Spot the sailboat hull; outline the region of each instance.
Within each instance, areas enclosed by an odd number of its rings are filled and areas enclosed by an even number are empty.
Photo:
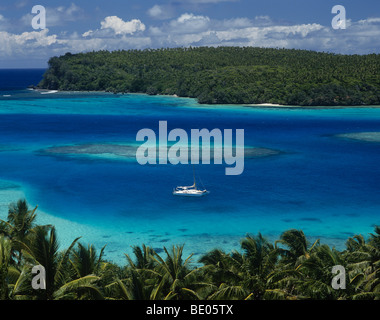
[[[173,195],[177,196],[194,197],[201,197],[206,195],[210,192],[206,191],[198,191],[198,189],[195,193],[194,191],[189,192],[185,190],[186,191],[173,191]]]

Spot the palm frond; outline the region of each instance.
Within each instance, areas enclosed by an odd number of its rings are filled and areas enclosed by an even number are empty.
[[[97,287],[93,285],[94,282],[100,279],[100,278],[94,275],[89,275],[66,283],[57,290],[54,293],[54,298],[59,300],[65,298],[68,294],[72,294],[73,292],[88,291],[88,293],[95,295],[98,299],[103,296],[102,295],[100,291]]]

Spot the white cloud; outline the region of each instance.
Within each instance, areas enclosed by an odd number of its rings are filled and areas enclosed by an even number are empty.
[[[148,10],[148,13],[151,17],[156,18],[160,18],[164,13],[164,12],[160,5],[154,5],[153,7]]]
[[[57,35],[48,35],[49,29],[45,29],[40,31],[26,32],[19,34],[14,34],[6,32],[0,32],[0,56],[27,55],[31,51],[48,47],[54,44],[58,43]]]
[[[0,30],[4,31],[8,29],[9,27],[9,20],[2,15],[0,13]]]
[[[116,16],[107,16],[101,23],[101,29],[105,29],[109,28],[113,30],[116,34],[132,34],[138,31],[144,31],[146,27],[145,26],[140,20],[136,19],[131,20],[126,22]]]
[[[149,35],[150,35],[154,37],[160,36],[164,36],[167,34],[160,29],[162,28],[151,26],[153,27],[149,27]]]
[[[208,17],[204,16],[195,16],[194,14],[190,13],[191,14],[187,13],[183,14],[176,20],[177,22],[182,24],[186,23],[190,21],[190,22],[195,21],[210,21],[210,19]]]
[[[222,30],[234,28],[243,28],[253,26],[253,24],[251,20],[247,18],[230,18],[232,19],[217,20],[212,22],[212,27],[217,30]]]
[[[366,18],[368,19],[360,20],[359,19],[358,24],[373,24],[380,23],[380,18]]]
[[[137,32],[141,32],[145,31],[146,27],[139,19],[133,19],[130,21],[124,21],[120,18],[116,16],[107,16],[101,23],[101,28],[96,30],[89,30],[81,35],[84,37],[99,37],[104,38],[111,37],[117,35],[132,35]]]
[[[88,37],[92,35],[93,33],[94,35],[94,30],[89,30],[85,32],[81,35],[84,37]]]
[[[197,16],[191,13],[186,13],[184,14],[183,14],[175,20],[170,21],[169,26],[169,32],[178,33],[191,33],[204,31],[209,27],[210,23],[210,18],[206,16],[197,15],[199,16]]]
[[[154,19],[159,20],[166,20],[172,18],[174,15],[174,8],[169,4],[163,5],[154,5],[154,6],[147,10],[147,14]]]

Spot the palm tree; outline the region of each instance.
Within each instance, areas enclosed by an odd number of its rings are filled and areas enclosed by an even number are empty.
[[[0,235],[0,300],[16,299],[21,298],[31,298],[26,294],[28,290],[27,291],[25,284],[30,282],[30,278],[28,275],[28,267],[24,265],[21,271],[20,271],[17,266],[12,265],[11,257],[12,245],[10,240],[6,238],[2,235]]]
[[[380,226],[378,225],[374,227],[375,234],[370,234],[370,241],[375,248],[380,249]]]
[[[144,243],[141,248],[138,246],[133,246],[132,248],[135,258],[135,262],[133,261],[129,255],[125,254],[125,255],[131,268],[142,270],[145,269],[153,269],[156,264],[156,262],[154,258],[154,250],[148,246],[147,247]]]
[[[351,238],[346,242],[347,252],[345,256],[349,263],[348,265],[350,278],[350,282],[355,288],[354,292],[352,292],[352,299],[380,299],[380,228],[375,225],[375,234],[371,234],[369,241],[367,243],[362,235],[357,235]]]
[[[243,258],[241,256],[238,252],[231,254],[227,254],[223,251],[219,249],[214,249],[201,257],[198,261],[204,265],[202,268],[206,276],[210,277],[210,281],[218,287],[223,284],[227,283],[231,285],[235,285],[242,280],[241,275],[241,266]]]
[[[275,241],[275,247],[281,258],[275,270],[271,274],[268,279],[268,284],[273,288],[266,291],[265,298],[268,299],[301,299],[305,298],[301,292],[297,292],[297,285],[303,281],[304,275],[300,271],[300,267],[304,261],[310,258],[311,253],[315,251],[320,244],[319,239],[315,241],[311,247],[305,235],[302,230],[291,229],[282,233],[279,240]]]
[[[335,248],[331,249],[328,245],[322,245],[318,247],[311,253],[309,258],[304,260],[296,269],[301,272],[302,278],[298,279],[297,287],[298,293],[303,295],[306,297],[317,300],[326,299],[330,299],[347,298],[349,289],[347,290],[334,290],[331,284],[333,275],[332,274],[332,267],[339,265],[345,266],[345,262],[343,256]]]
[[[0,234],[3,234],[11,240],[12,244],[12,258],[16,260],[18,265],[21,265],[22,255],[20,243],[27,243],[36,225],[35,224],[37,205],[34,209],[30,210],[26,201],[20,199],[16,203],[12,203],[9,207],[7,221],[1,220],[0,218]]]
[[[135,257],[135,261],[127,254],[125,254],[129,265],[126,269],[124,275],[121,280],[119,276],[112,282],[106,286],[106,291],[109,297],[126,300],[149,300],[151,296],[159,275],[154,269],[157,264],[153,257],[154,255],[154,250],[147,245],[146,247],[144,243],[141,248],[137,246],[132,247]]]
[[[275,245],[279,253],[282,257],[282,261],[286,264],[288,263],[296,267],[304,260],[310,257],[310,254],[317,245],[319,245],[319,239],[315,241],[313,245],[309,249],[309,244],[307,240],[305,235],[302,230],[291,229],[286,231],[282,233],[279,240],[275,241]],[[286,247],[285,248],[279,247],[279,244]]]
[[[98,255],[94,246],[92,245],[88,245],[87,248],[82,244],[78,242],[77,244],[77,248],[72,250],[70,257],[70,262],[75,272],[76,277],[79,278],[84,277],[91,274],[97,274],[101,272],[105,267],[105,263],[103,263],[102,259],[104,252],[105,246],[103,247]]]
[[[365,238],[361,235],[355,235],[352,237],[348,238],[348,239],[346,242],[346,252],[351,253],[356,251],[363,247],[366,243]]]
[[[94,275],[88,275],[78,278],[73,279],[72,275],[68,272],[69,268],[69,255],[72,249],[79,238],[76,238],[66,250],[62,254],[58,250],[58,242],[54,226],[49,231],[44,228],[37,227],[34,232],[33,237],[29,245],[23,244],[24,249],[23,252],[25,257],[31,265],[41,265],[45,268],[46,276],[46,290],[35,290],[35,295],[37,299],[51,300],[56,299],[76,299],[91,296],[91,297],[102,298],[100,290],[92,284],[100,278]]]
[[[214,249],[200,258],[198,261],[204,265],[201,269],[206,281],[211,282],[209,289],[213,290],[206,296],[209,300],[244,299],[248,294],[247,290],[242,286],[243,278],[242,266],[244,259],[242,255],[236,251],[231,254],[227,254],[223,251],[219,249]]]
[[[133,300],[150,300],[154,286],[150,284],[148,279],[142,273],[137,271],[136,269],[130,268],[127,272],[126,277],[122,280],[118,278],[113,282],[105,286],[106,291],[108,294],[107,298],[110,299]]]
[[[155,300],[160,297],[166,300],[172,299],[181,300],[197,300],[201,298],[196,291],[196,289],[209,285],[203,282],[199,282],[197,276],[198,269],[189,269],[189,263],[192,256],[191,254],[184,262],[182,258],[183,250],[183,245],[181,246],[173,246],[170,253],[164,246],[164,250],[166,254],[165,260],[156,253],[155,254],[154,259],[156,260],[157,264],[156,270],[159,275],[159,280],[155,288],[152,293],[151,299]]]
[[[292,297],[292,295],[275,287],[274,282],[278,281],[279,276],[278,261],[278,250],[271,244],[259,233],[257,236],[247,236],[241,242],[241,246],[243,254],[235,251],[228,255],[220,250],[214,250],[202,257],[200,260],[204,265],[206,275],[218,289],[207,298],[211,299],[225,299],[229,300],[234,299],[270,299],[277,298]]]
[[[257,300],[263,299],[265,292],[270,288],[268,285],[268,281],[271,274],[275,269],[278,259],[278,252],[274,246],[270,243],[259,233],[257,236],[246,236],[246,238],[241,241],[241,247],[244,252],[244,258],[243,267],[245,272],[244,279],[244,286],[249,290],[250,294],[249,298]]]
[[[3,237],[5,236],[0,235],[0,300],[4,300],[8,299],[8,284],[7,280],[8,274],[8,270],[10,263],[11,249],[11,245],[10,241],[5,238]]]

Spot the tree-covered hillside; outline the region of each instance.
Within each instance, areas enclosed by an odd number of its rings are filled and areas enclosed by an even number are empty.
[[[344,105],[380,105],[380,54],[362,55],[341,55],[301,50],[244,47],[200,47],[198,48],[186,48],[116,51],[112,52],[104,51],[74,54],[68,53],[60,57],[54,57],[49,60],[49,68],[39,86],[39,88],[65,90],[127,92],[139,92],[151,94],[166,94],[197,98],[200,103],[235,104],[266,103],[274,103],[290,105],[319,106]]]

